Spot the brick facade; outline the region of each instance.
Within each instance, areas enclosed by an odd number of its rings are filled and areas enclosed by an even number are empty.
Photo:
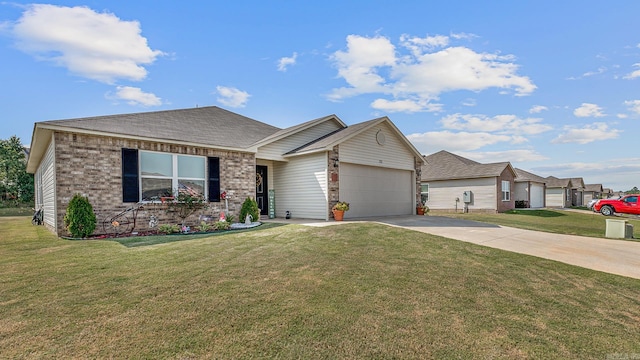
[[[515,199],[514,195],[515,187],[515,177],[509,167],[506,167],[497,179],[496,190],[497,188],[496,200],[497,198],[497,212],[501,213],[515,208]],[[510,181],[510,201],[502,201],[502,181]]]
[[[335,166],[337,161],[339,162],[339,146],[335,145],[332,150],[328,152],[328,180],[329,218],[333,218],[332,208],[336,203],[340,201],[339,196],[339,166]]]
[[[238,217],[243,201],[248,197],[255,198],[256,193],[255,180],[255,154],[164,143],[62,132],[55,132],[56,209],[57,208],[56,220],[60,235],[65,234],[63,219],[69,202],[76,192],[86,196],[92,205],[97,218],[96,235],[103,232],[102,222],[135,204],[122,202],[122,176],[121,149],[126,148],[179,154],[218,157],[220,161],[220,188],[227,193],[229,211],[228,215]],[[135,231],[148,230],[150,216],[155,215],[158,219],[159,224],[177,224],[180,220],[166,211],[166,204],[146,204],[137,214]],[[217,220],[221,211],[225,211],[225,200],[208,203],[208,207],[187,218],[186,223],[190,225],[198,225],[198,215],[209,215]]]

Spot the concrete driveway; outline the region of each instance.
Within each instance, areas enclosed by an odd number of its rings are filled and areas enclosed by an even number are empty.
[[[371,221],[404,228],[494,248],[530,255],[609,273],[640,279],[640,242],[557,234],[520,229],[465,220],[434,216],[398,216],[396,217],[386,217],[366,218],[342,222],[308,221],[302,220],[284,221],[313,226],[322,226],[361,221]]]

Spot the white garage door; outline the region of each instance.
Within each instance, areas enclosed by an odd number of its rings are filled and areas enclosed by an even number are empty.
[[[343,163],[340,163],[340,200],[350,203],[350,210],[345,213],[345,218],[352,218],[372,216],[399,215],[406,215],[413,214],[415,206],[415,195],[413,194],[412,171],[391,169]]]
[[[533,208],[540,208],[544,207],[544,189],[543,185],[533,184],[531,184],[530,197],[530,207]]]

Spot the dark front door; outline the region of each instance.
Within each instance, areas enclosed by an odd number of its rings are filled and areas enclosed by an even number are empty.
[[[267,171],[267,166],[256,165],[256,201],[260,210],[260,215],[268,215],[268,194]]]

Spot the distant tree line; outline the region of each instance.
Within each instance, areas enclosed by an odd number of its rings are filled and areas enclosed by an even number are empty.
[[[0,203],[4,206],[17,206],[27,204],[33,204],[34,200],[34,179],[33,175],[26,172],[27,156],[27,151],[22,144],[19,138],[15,135],[6,140],[0,140]]]
[[[625,194],[640,194],[640,190],[636,187],[634,186],[633,188],[627,191],[625,191]]]

